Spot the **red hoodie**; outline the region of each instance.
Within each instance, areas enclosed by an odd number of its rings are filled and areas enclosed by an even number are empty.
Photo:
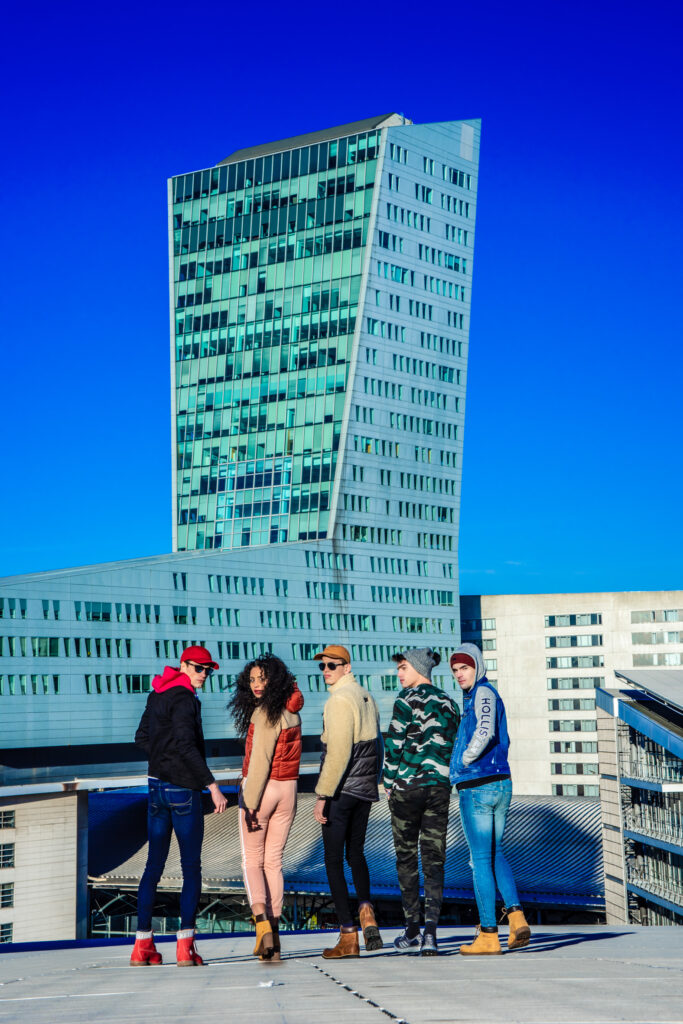
[[[166,666],[161,676],[155,676],[152,683],[152,687],[155,692],[160,693],[176,686],[181,686],[196,694],[196,690],[191,683],[189,677],[178,669],[170,666]]]

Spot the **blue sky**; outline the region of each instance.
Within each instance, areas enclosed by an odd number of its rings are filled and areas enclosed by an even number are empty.
[[[461,590],[466,593],[678,588],[683,585],[680,324],[682,210],[679,48],[682,9],[672,3],[477,3],[471,11],[449,3],[397,5],[196,7],[171,1],[162,7],[35,4],[6,14],[2,80],[6,103],[3,206],[4,500],[0,506],[1,575],[166,552],[171,547],[171,497],[166,177],[213,164],[237,148],[397,109],[418,122],[478,117],[483,121],[461,515]]]

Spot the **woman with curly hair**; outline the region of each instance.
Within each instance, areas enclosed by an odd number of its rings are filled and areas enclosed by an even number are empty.
[[[297,783],[301,753],[301,721],[298,713],[303,706],[304,700],[294,677],[281,660],[273,655],[264,655],[248,663],[237,678],[236,691],[229,705],[238,733],[247,740],[242,770],[243,778],[240,797],[239,824],[245,887],[256,925],[256,942],[253,953],[263,959],[280,959],[278,923],[282,908],[284,887],[282,856],[296,811]]]

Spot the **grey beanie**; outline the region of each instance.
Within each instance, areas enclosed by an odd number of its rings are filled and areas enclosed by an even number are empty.
[[[440,655],[430,648],[422,648],[420,649],[411,649],[404,652],[403,658],[408,662],[424,677],[431,681],[432,671],[441,661]]]

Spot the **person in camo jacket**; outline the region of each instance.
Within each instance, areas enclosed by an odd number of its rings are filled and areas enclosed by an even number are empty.
[[[449,697],[431,682],[432,669],[440,663],[440,656],[430,648],[408,650],[393,656],[402,691],[395,701],[392,718],[386,739],[383,781],[389,802],[398,876],[406,924],[405,931],[393,941],[398,950],[417,949],[424,955],[438,955],[436,933],[442,902],[447,829],[450,801],[449,763],[460,718],[458,709]],[[418,860],[418,842],[420,847],[425,895],[425,933],[420,935],[420,894]]]

